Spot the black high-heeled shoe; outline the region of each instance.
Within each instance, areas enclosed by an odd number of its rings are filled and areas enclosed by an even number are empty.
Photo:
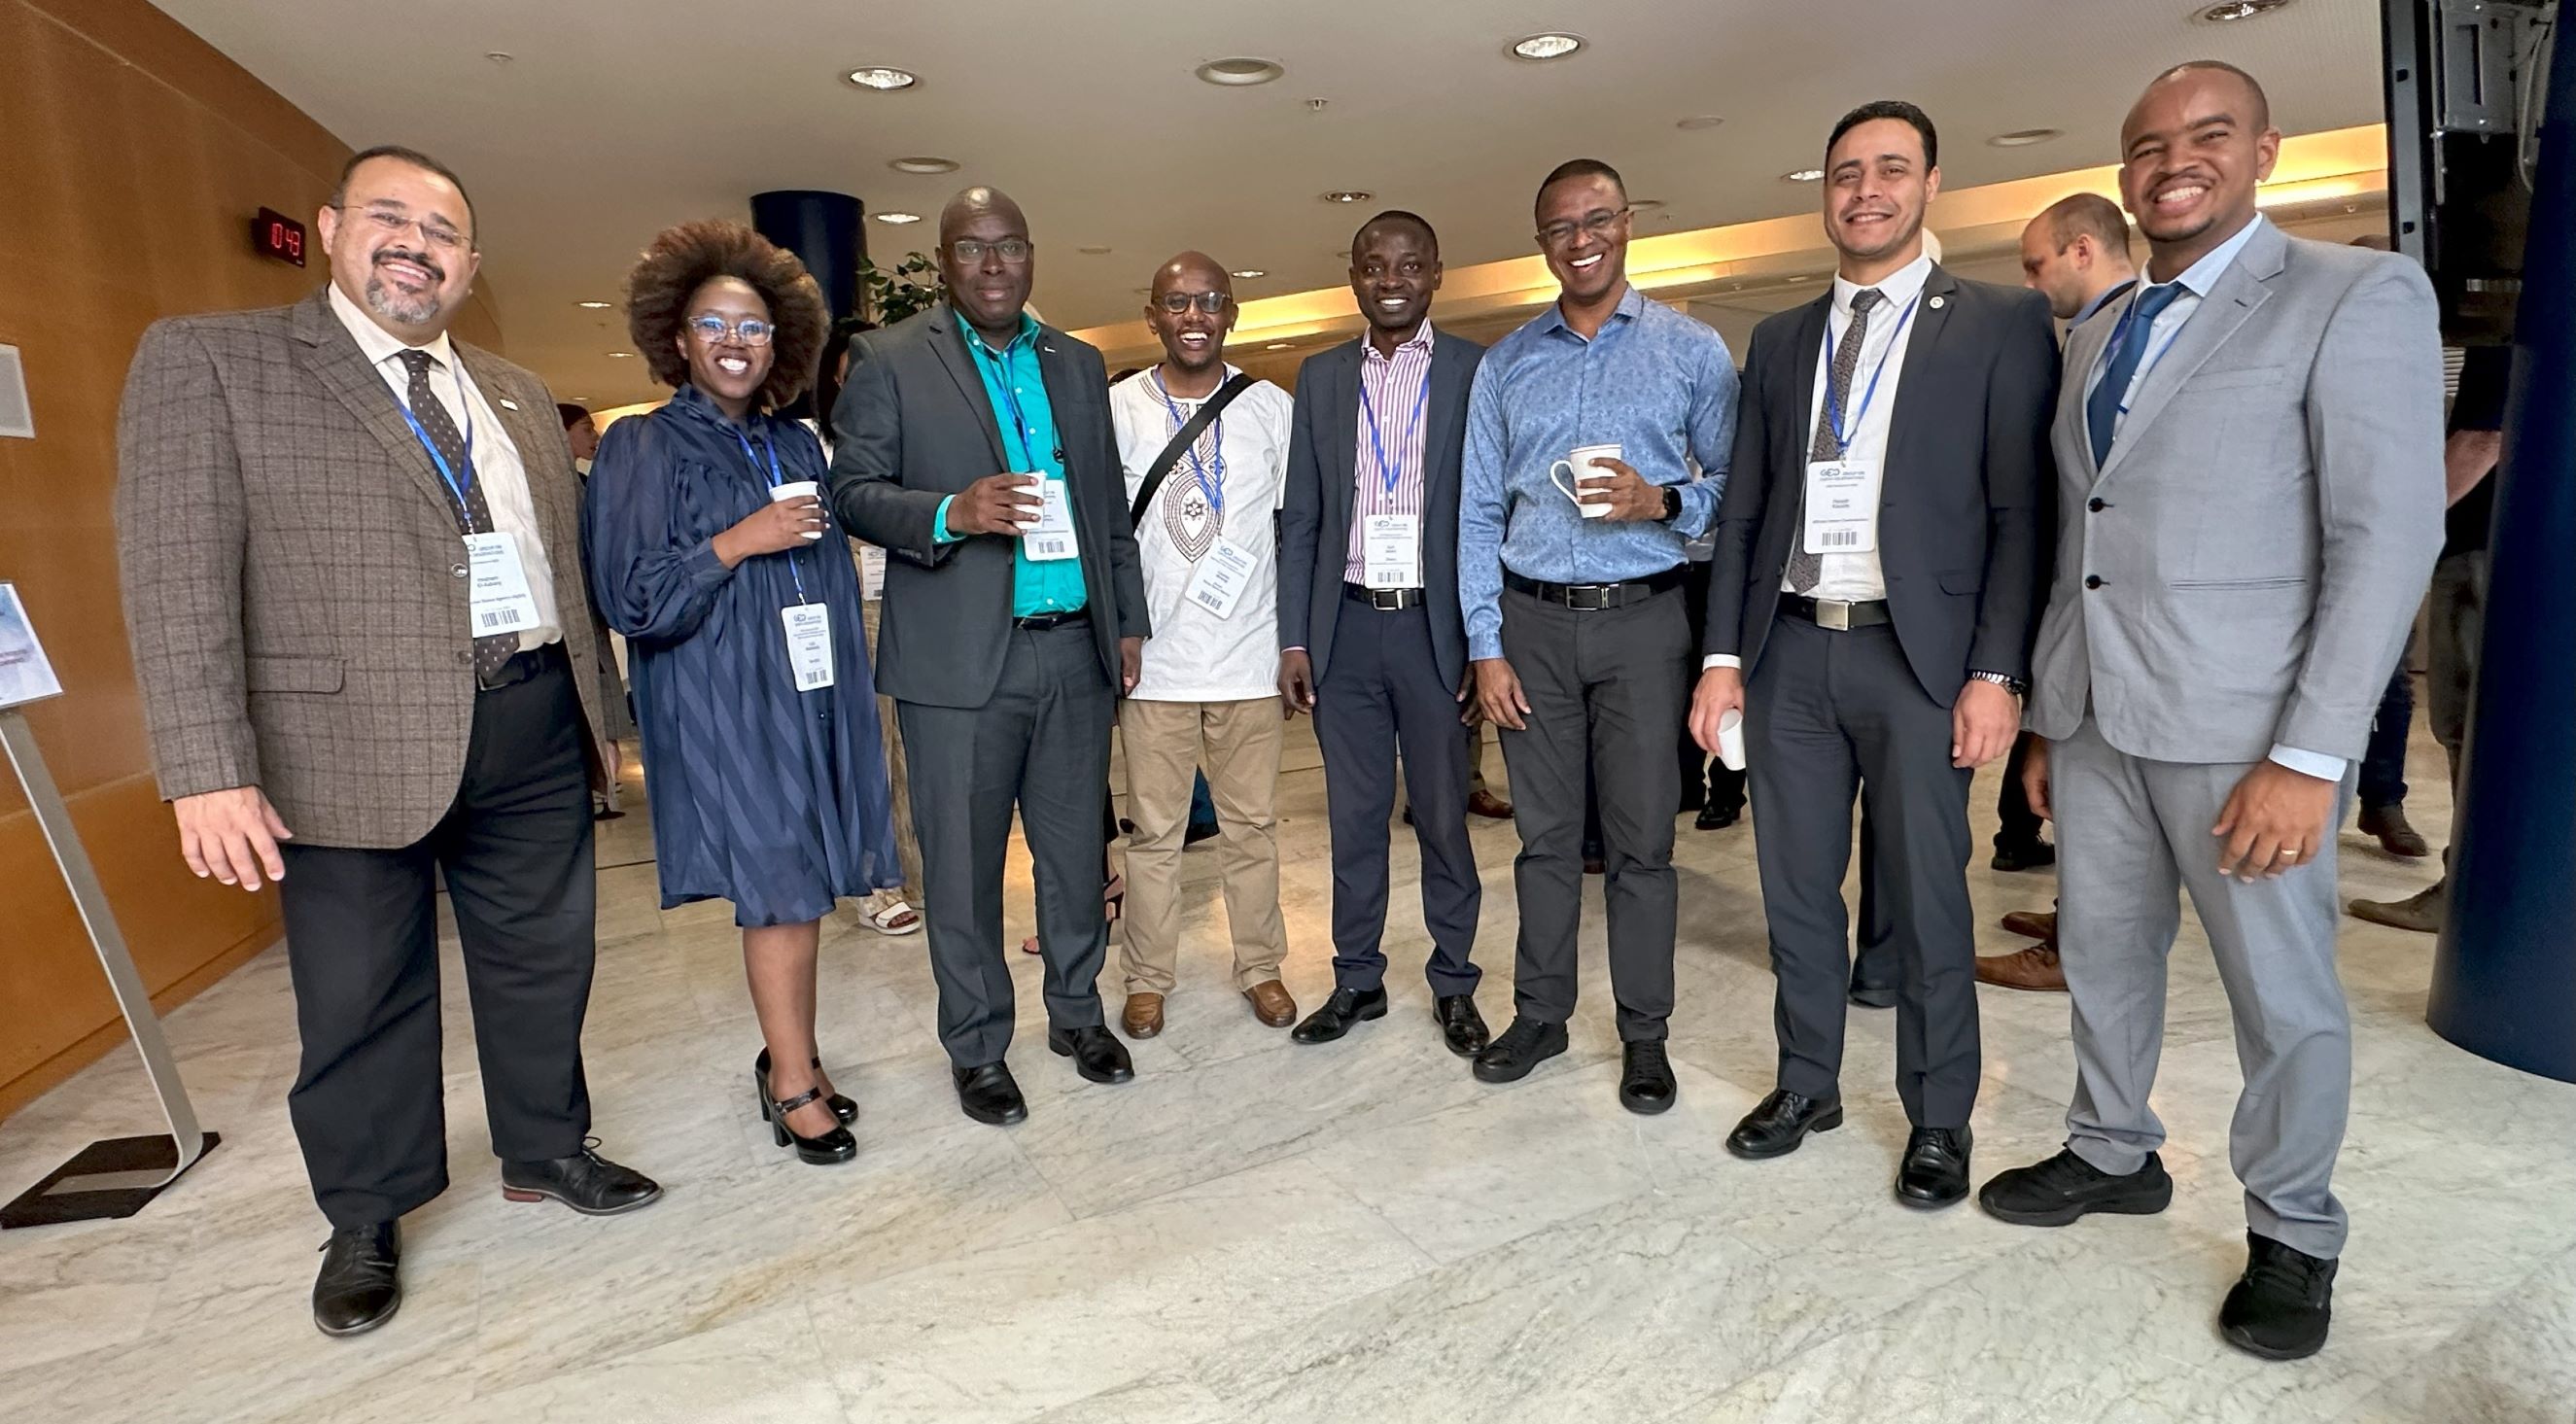
[[[782,1103],[773,1097],[764,1079],[759,1088],[759,1101],[763,1118],[771,1126],[776,1145],[783,1147],[793,1146],[799,1159],[810,1165],[829,1165],[852,1160],[858,1151],[855,1138],[847,1126],[837,1123],[822,1135],[810,1138],[795,1132],[787,1123],[788,1114],[825,1097],[821,1087],[813,1088]]]
[[[858,1115],[858,1106],[853,1100],[837,1093],[829,1094],[827,1101],[836,1118],[843,1124],[853,1123]],[[754,1072],[756,1087],[766,1093],[771,1061],[768,1051],[764,1048],[756,1059]],[[817,1055],[810,1064],[818,1073],[822,1067]]]

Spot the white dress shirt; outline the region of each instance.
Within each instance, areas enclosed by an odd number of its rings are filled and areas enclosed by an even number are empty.
[[[461,430],[471,429],[474,478],[481,485],[494,530],[509,536],[516,545],[535,606],[537,624],[519,632],[521,649],[532,649],[561,639],[561,623],[555,601],[551,568],[541,539],[523,461],[500,419],[459,362],[449,338],[443,333],[420,348],[431,355],[429,386]],[[380,326],[334,283],[328,296],[333,311],[390,388],[398,404],[408,405],[411,375],[399,356],[412,347]]]

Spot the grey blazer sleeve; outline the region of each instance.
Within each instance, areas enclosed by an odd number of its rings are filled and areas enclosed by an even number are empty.
[[[1767,441],[1765,337],[1758,327],[1748,347],[1747,363],[1741,381],[1732,455],[1715,527],[1702,655],[1740,656],[1744,594],[1773,476]]]
[[[200,339],[182,326],[163,321],[148,329],[128,373],[118,424],[119,476],[115,501],[121,591],[134,663],[161,796],[169,799],[261,783],[261,770],[247,704],[241,601],[246,505],[229,411],[212,357]]]
[[[2005,314],[1986,412],[1988,534],[1984,589],[1969,650],[1969,670],[1998,673],[2027,683],[2038,617],[2043,607],[2051,526],[2046,517],[2055,480],[2049,428],[2056,408],[2060,363],[2051,316],[2043,296],[2020,292]]]
[[[1315,401],[1310,394],[1294,401],[1280,528],[1278,613],[1280,648],[1306,648],[1309,640],[1321,493],[1320,457],[1313,432]]]
[[[938,491],[906,489],[901,483],[904,450],[900,393],[893,376],[891,358],[855,359],[831,414],[835,438],[831,472],[830,504],[841,525],[859,538],[921,566],[935,566],[953,554],[956,544],[937,544],[934,535],[937,514],[945,496]]]
[[[2306,436],[2313,455],[2320,536],[2319,574],[2310,640],[2274,738],[2278,745],[2349,758],[2363,754],[2372,717],[2424,593],[2443,539],[2442,381],[2437,302],[2424,272],[2408,259],[2391,256],[2350,289],[2327,324],[2306,395]]]

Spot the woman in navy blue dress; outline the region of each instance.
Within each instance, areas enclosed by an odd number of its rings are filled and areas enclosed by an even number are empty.
[[[854,563],[817,496],[828,473],[818,441],[801,425],[769,414],[805,389],[826,330],[825,305],[800,262],[738,223],[687,223],[659,235],[629,279],[628,314],[636,350],[677,394],[663,409],[614,423],[601,440],[586,493],[584,529],[592,590],[609,625],[626,635],[664,909],[709,897],[733,901],[764,1047],[754,1070],[760,1108],[780,1145],[817,1164],[851,1159],[853,1104],[833,1092],[815,1046],[818,923],[842,896],[861,897],[901,882]]]

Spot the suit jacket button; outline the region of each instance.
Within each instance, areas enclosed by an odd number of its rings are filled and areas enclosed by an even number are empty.
[[[469,569],[466,564],[461,562],[451,565],[451,573],[453,577],[461,579],[468,577]]]
[[[2097,497],[2089,499],[2086,507],[2089,512],[2099,513],[2107,507],[2104,501]]]
[[[2084,581],[2084,585],[2088,590],[2098,589],[2104,585],[2104,580],[2097,575],[2088,575]]]

